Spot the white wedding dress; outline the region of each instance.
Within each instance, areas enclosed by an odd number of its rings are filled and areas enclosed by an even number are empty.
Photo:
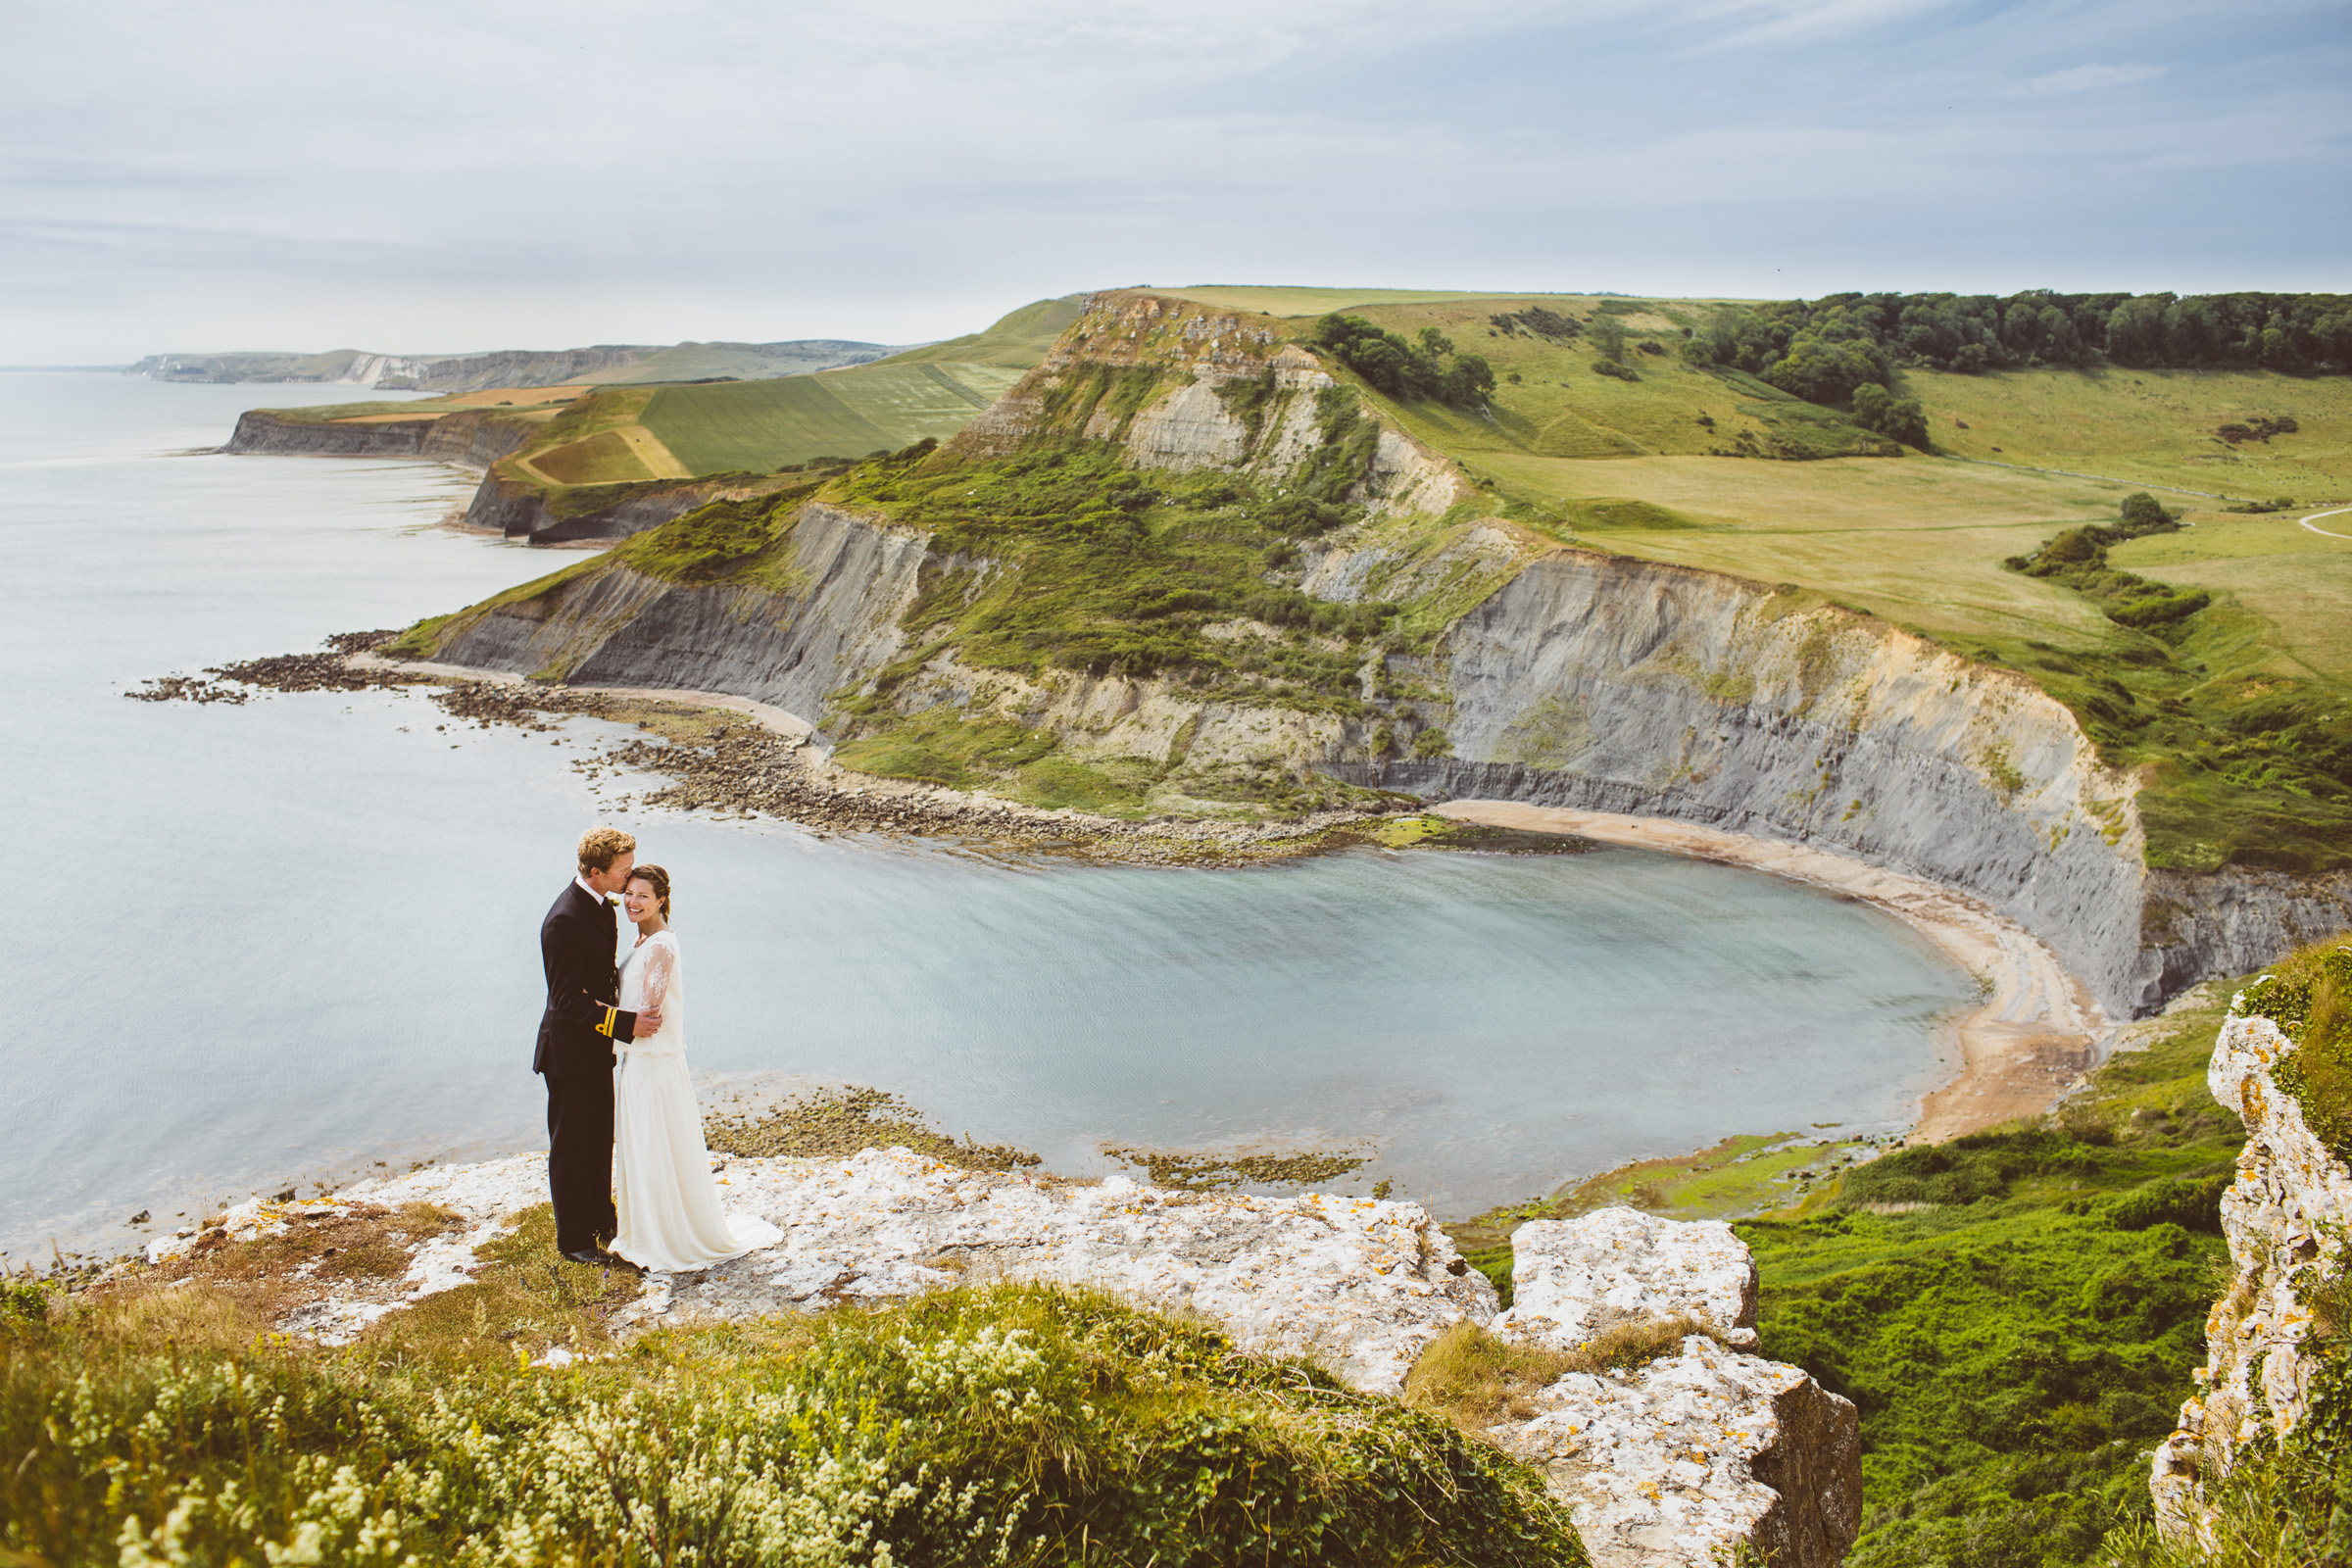
[[[632,1012],[658,1007],[664,1019],[659,1033],[621,1044],[614,1087],[617,1234],[609,1250],[657,1273],[698,1269],[782,1240],[782,1231],[766,1221],[722,1211],[684,1055],[686,998],[676,935],[665,930],[640,942],[622,963],[619,1006]]]

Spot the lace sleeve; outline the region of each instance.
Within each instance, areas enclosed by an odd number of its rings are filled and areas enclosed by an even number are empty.
[[[668,942],[654,940],[648,944],[651,951],[647,952],[643,1009],[657,1011],[661,1009],[672,982],[675,970],[675,950]]]

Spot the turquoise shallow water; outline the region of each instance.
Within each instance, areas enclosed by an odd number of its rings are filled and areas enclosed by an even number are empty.
[[[276,696],[239,707],[127,703],[119,694],[151,674],[314,646],[330,631],[402,624],[540,574],[567,561],[432,527],[471,480],[427,465],[179,455],[222,440],[244,406],[349,400],[351,389],[166,386],[103,375],[0,374],[0,520],[16,592],[0,629],[14,1025],[0,1042],[0,1246],[14,1258],[126,1244],[135,1208],[167,1221],[213,1200],[422,1155],[530,1147],[541,1105],[527,1063],[539,1000],[535,933],[580,827],[606,813],[567,764],[612,727],[575,721],[561,744],[513,732],[439,732],[440,711],[419,695]],[[621,817],[677,878],[679,929],[695,981],[693,1058],[705,1070],[809,1073],[900,1091],[951,1130],[1027,1145],[1060,1170],[1105,1170],[1104,1142],[1197,1148],[1348,1139],[1378,1151],[1361,1175],[1455,1213],[1525,1196],[1626,1159],[1692,1148],[1730,1132],[1901,1121],[1941,1071],[1936,1022],[1974,988],[1910,931],[1859,905],[1756,873],[1629,850],[1545,859],[1359,851],[1246,873],[1008,865],[917,846],[814,838],[789,826],[640,812]]]

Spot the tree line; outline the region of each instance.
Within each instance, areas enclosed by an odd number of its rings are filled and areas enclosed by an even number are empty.
[[[1914,365],[1968,373],[2007,368],[2118,366],[2140,368],[2257,368],[2301,373],[2352,373],[2352,295],[2244,292],[2199,296],[2062,293],[2032,289],[2005,298],[1947,294],[1847,293],[1722,310],[1692,331],[1684,353],[1692,363],[1744,369],[1810,401],[1841,402],[1865,381],[1885,386],[1889,369]]]
[[[1335,314],[1320,318],[1310,343],[1329,352],[1384,395],[1415,400],[1432,400],[1476,412],[1495,385],[1494,375],[1483,355],[1458,353],[1451,341],[1434,326],[1423,327],[1416,342],[1383,330],[1360,318]]]

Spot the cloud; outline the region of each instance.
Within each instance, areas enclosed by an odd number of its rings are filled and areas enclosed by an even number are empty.
[[[116,7],[26,10],[0,64],[0,363],[74,362],[191,345],[355,343],[385,349],[831,334],[899,342],[969,329],[973,313],[1103,283],[1264,276],[1438,286],[1680,288],[1750,294],[1845,286],[2128,285],[2190,253],[2247,285],[2334,269],[2352,235],[2342,6],[2273,0],[2217,26],[2214,0],[818,0],[787,7],[627,0],[386,0],[340,10],[267,0],[124,0]],[[2093,95],[2193,68],[2197,93]],[[2244,215],[2287,208],[2310,216],[2286,235]]]
[[[2031,78],[2010,89],[2010,96],[2030,98],[2071,94],[2134,84],[2164,76],[2172,69],[2167,66],[2140,64],[2104,64],[2092,63],[2051,73]]]

